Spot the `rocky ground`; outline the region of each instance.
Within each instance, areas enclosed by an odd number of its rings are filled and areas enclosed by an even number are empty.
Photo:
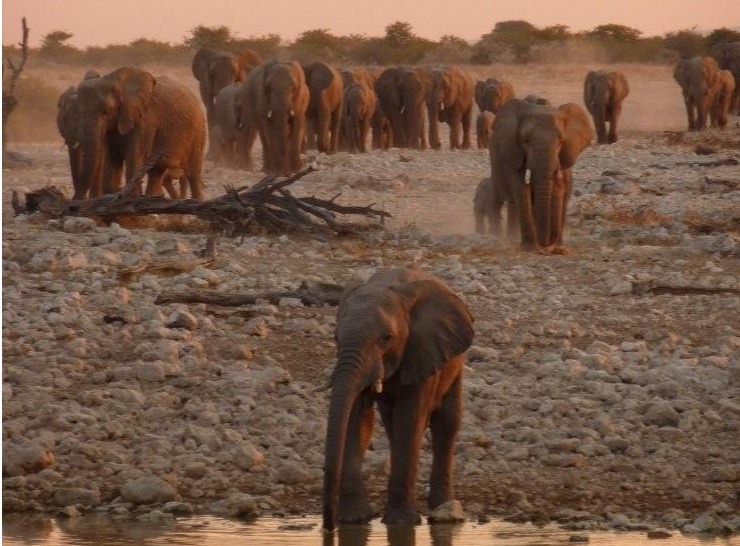
[[[3,170],[3,512],[43,510],[72,516],[91,508],[118,517],[161,517],[165,514],[212,513],[233,516],[284,513],[319,513],[327,394],[319,391],[334,365],[334,307],[304,307],[294,300],[233,307],[199,304],[154,304],[162,291],[207,289],[248,294],[295,288],[304,280],[346,284],[387,267],[414,264],[441,276],[464,298],[474,313],[476,333],[465,372],[465,417],[457,448],[457,493],[470,517],[561,522],[575,528],[662,528],[718,532],[740,531],[740,166],[740,128],[696,136],[675,132],[627,133],[618,144],[587,149],[575,169],[576,186],[566,229],[567,255],[522,254],[514,243],[473,234],[472,199],[477,182],[488,173],[486,151],[398,151],[318,156],[319,170],[295,185],[294,193],[330,197],[341,192],[340,203],[380,205],[394,215],[384,230],[325,242],[295,235],[221,239],[217,261],[178,274],[168,270],[122,277],[122,269],[147,262],[196,262],[206,239],[194,221],[160,219],[104,225],[79,217],[60,220],[11,215],[10,191],[70,185],[65,151],[56,145],[19,145],[14,148],[33,160],[31,168]],[[379,428],[366,461],[369,490],[380,511],[386,486],[388,444]],[[261,175],[208,166],[205,176],[211,198],[228,183],[242,185],[257,181]],[[426,445],[418,493],[422,507],[431,456]]]

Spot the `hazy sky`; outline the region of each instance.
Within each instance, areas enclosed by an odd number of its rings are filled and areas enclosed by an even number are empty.
[[[723,27],[740,28],[740,2],[735,0],[519,0],[504,2],[487,0],[307,0],[2,0],[2,44],[17,42],[20,38],[20,17],[26,15],[31,32],[30,42],[33,47],[39,46],[42,37],[53,30],[65,30],[75,35],[69,42],[79,48],[91,45],[124,44],[141,37],[179,43],[197,25],[215,26],[226,25],[239,37],[259,36],[274,33],[286,40],[296,39],[303,31],[322,28],[336,35],[363,34],[370,36],[383,36],[385,27],[396,21],[407,21],[418,36],[435,39],[449,33],[472,41],[490,31],[497,21],[523,19],[539,27],[562,23],[575,31],[587,30],[604,23],[622,24],[642,30],[645,36],[661,35],[668,31],[695,27],[706,30]]]

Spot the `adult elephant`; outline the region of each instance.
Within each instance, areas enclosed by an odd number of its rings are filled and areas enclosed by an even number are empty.
[[[508,229],[511,237],[518,224],[524,249],[547,249],[561,245],[567,206],[572,187],[572,168],[581,152],[589,145],[594,135],[588,116],[581,106],[571,103],[556,107],[533,104],[515,98],[503,106],[496,117],[489,147],[493,196],[493,213],[490,217],[493,233],[501,233],[500,212],[503,205],[507,204]]]
[[[319,152],[330,153],[336,152],[338,148],[339,133],[341,122],[344,85],[340,73],[334,68],[323,62],[314,62],[303,67],[307,86],[309,90],[309,103],[306,115],[307,124],[306,132],[308,147],[315,147]]]
[[[376,99],[374,91],[363,83],[350,83],[344,90],[343,113],[344,134],[346,138],[345,147],[351,153],[366,152],[366,146],[367,136],[370,131],[372,118],[376,105]]]
[[[740,41],[728,42],[717,44],[713,47],[710,53],[715,59],[722,70],[729,70],[732,74],[736,85],[734,93],[731,98],[729,107],[731,112],[740,115]]]
[[[674,71],[674,79],[681,87],[687,114],[689,131],[699,131],[704,129],[720,88],[720,69],[714,58],[707,56],[697,56],[690,59],[683,59],[679,61]]]
[[[596,128],[597,140],[599,144],[612,143],[616,142],[618,138],[618,125],[622,109],[622,103],[629,94],[629,86],[625,75],[618,71],[589,71],[584,82],[584,102],[593,119],[594,124]],[[609,126],[607,135],[607,122]]]
[[[78,104],[82,122],[80,183],[74,199],[82,199],[89,191],[90,197],[97,197],[103,193],[104,172],[108,167],[119,174],[125,166],[127,184],[132,183],[142,168],[146,168],[148,179],[146,195],[162,195],[163,184],[170,182],[172,177],[180,177],[181,184],[187,183],[193,198],[202,200],[203,194],[201,175],[206,134],[206,124],[199,101],[186,87],[165,77],[157,79],[148,72],[137,68],[124,67],[104,76],[83,81],[78,87]]]
[[[299,171],[302,166],[301,152],[305,135],[306,116],[309,100],[309,92],[303,71],[299,63],[292,61],[271,60],[253,70],[237,95],[237,106],[239,117],[239,129],[245,131],[256,130],[261,140],[263,151],[263,170],[268,174],[286,175]],[[245,159],[249,163],[251,159],[248,154]],[[249,154],[248,148],[244,153]]]
[[[338,360],[333,373],[325,449],[323,508],[323,528],[331,531],[338,523],[366,522],[374,515],[367,501],[362,476],[362,460],[371,438],[374,421],[373,404],[377,404],[390,444],[391,466],[384,523],[420,523],[415,503],[419,454],[426,427],[431,425],[433,458],[428,503],[432,510],[454,498],[453,476],[454,446],[461,420],[462,404],[461,395],[464,352],[471,344],[473,336],[472,317],[466,306],[439,278],[418,269],[402,268],[378,272],[365,283],[348,291],[340,302],[336,330]]]
[[[730,107],[736,91],[737,87],[735,79],[729,70],[720,70],[720,83],[718,92],[713,107],[711,114],[711,118],[712,126],[723,128],[727,126]]]
[[[489,78],[483,81],[477,81],[475,85],[474,94],[476,103],[480,111],[488,111],[497,114],[502,105],[516,97],[513,86],[508,82],[493,78]]]
[[[467,72],[456,66],[449,67],[438,67],[431,70],[431,87],[427,97],[427,103],[429,126],[429,144],[432,149],[439,149],[441,145],[439,133],[439,122],[447,122],[450,128],[450,149],[469,149],[471,144],[470,137],[472,118],[473,94],[473,80]]]
[[[406,66],[387,68],[381,73],[375,85],[375,89],[378,100],[383,112],[388,119],[392,130],[393,146],[403,148],[426,149],[428,145],[425,130],[425,100],[431,86],[431,76],[425,69]]]
[[[201,48],[197,52],[192,62],[191,68],[193,76],[198,80],[200,93],[203,102],[206,108],[209,131],[215,124],[215,99],[218,93],[225,87],[237,82],[243,82],[251,70],[262,63],[261,57],[254,51],[250,49],[237,53]]]

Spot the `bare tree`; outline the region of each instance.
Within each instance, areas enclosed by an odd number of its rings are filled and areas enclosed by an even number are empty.
[[[7,135],[7,122],[9,117],[16,107],[18,103],[15,92],[19,77],[23,69],[27,59],[28,53],[28,41],[29,29],[26,22],[26,18],[22,17],[22,25],[23,37],[19,45],[21,49],[21,57],[20,62],[16,65],[9,56],[3,60],[2,71],[3,80],[2,99],[2,151],[4,161],[6,157],[6,149],[8,140]],[[10,73],[6,81],[6,69]]]

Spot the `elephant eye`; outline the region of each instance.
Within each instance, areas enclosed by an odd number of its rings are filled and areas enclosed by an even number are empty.
[[[390,343],[393,338],[393,336],[391,332],[385,332],[381,335],[380,339],[380,343],[382,346],[386,346]]]

